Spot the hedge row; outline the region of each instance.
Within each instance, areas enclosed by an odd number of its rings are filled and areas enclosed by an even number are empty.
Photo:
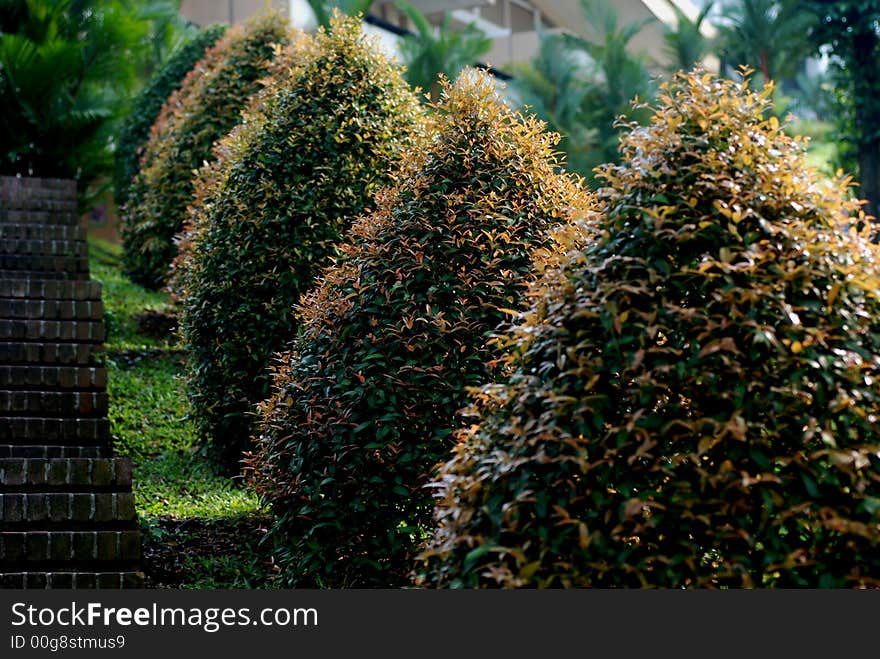
[[[489,74],[468,70],[443,95],[426,140],[407,153],[399,183],[378,197],[376,211],[361,218],[347,236],[334,265],[327,269],[300,307],[301,328],[292,348],[276,365],[272,397],[260,406],[259,434],[247,462],[250,481],[272,505],[277,560],[292,585],[385,586],[403,584],[422,534],[431,520],[431,494],[423,488],[435,463],[449,454],[456,410],[466,402],[466,387],[481,383],[493,374],[499,351],[489,342],[492,332],[519,303],[531,265],[530,251],[547,245],[548,230],[576,212],[586,212],[590,197],[573,178],[556,173],[555,136],[542,132],[542,124],[514,113],[501,102]]]
[[[226,32],[226,26],[213,25],[204,28],[174,51],[133,102],[130,113],[123,124],[117,137],[113,176],[114,200],[118,208],[124,206],[128,198],[129,188],[138,172],[143,148],[150,136],[150,131],[168,97],[182,86],[185,77],[204,56],[206,51]]]
[[[360,35],[360,20],[336,17],[329,31],[300,37],[281,53],[260,95],[239,127],[217,145],[218,160],[200,171],[189,229],[182,239],[182,253],[175,265],[173,288],[180,299],[180,330],[189,354],[188,378],[192,420],[208,443],[211,456],[225,473],[236,473],[252,427],[254,406],[269,394],[268,366],[273,352],[285,349],[298,330],[292,309],[331,256],[337,240],[359,214],[371,206],[373,193],[389,180],[404,147],[413,141],[423,121],[423,110],[401,74],[372,41]]]
[[[196,170],[212,157],[213,143],[229,132],[241,120],[241,111],[246,99],[257,91],[279,46],[289,42],[291,35],[287,18],[276,12],[255,17],[242,27],[231,27],[187,75],[180,88],[168,98],[151,130],[150,140],[144,147],[139,171],[129,190],[127,201],[120,213],[125,266],[132,280],[156,289],[166,282],[169,266],[177,251],[173,238],[182,229],[193,193],[192,179]]]
[[[557,253],[542,265],[548,272],[531,290],[532,306],[506,340],[508,377],[477,392],[454,454],[433,481],[438,493],[437,528],[419,562],[416,585],[438,587],[856,587],[880,585],[880,436],[880,249],[857,231],[859,212],[846,180],[824,183],[804,164],[803,143],[789,138],[769,111],[770,87],[759,94],[738,83],[696,73],[678,76],[664,91],[649,128],[635,128],[622,140],[620,165],[600,169],[602,219],[585,235],[561,234]]]

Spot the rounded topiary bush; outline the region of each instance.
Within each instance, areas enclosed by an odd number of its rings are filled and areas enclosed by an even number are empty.
[[[272,397],[261,404],[259,432],[247,461],[249,479],[272,505],[277,560],[293,584],[347,586],[402,584],[424,524],[430,521],[431,495],[423,488],[432,467],[449,453],[456,412],[465,401],[465,387],[483,382],[492,371],[496,352],[487,344],[490,333],[521,300],[522,282],[531,267],[530,249],[544,245],[550,229],[577,209],[587,208],[588,195],[576,180],[556,173],[555,136],[542,132],[543,124],[516,114],[499,101],[492,78],[483,72],[467,71],[440,101],[429,138],[410,152],[398,184],[377,198],[377,210],[356,222],[335,263],[302,302],[300,334],[276,367]]]
[[[139,170],[129,189],[127,201],[120,214],[124,253],[124,266],[132,279],[149,287],[160,287],[166,282],[169,265],[177,253],[174,237],[182,229],[193,194],[193,172],[211,158],[214,142],[228,133],[241,120],[241,112],[248,98],[257,91],[279,44],[288,43],[292,33],[287,26],[287,18],[277,13],[271,12],[252,19],[242,27],[232,27],[205,55],[187,75],[180,88],[168,98],[151,130],[150,139],[144,147]]]
[[[804,163],[802,142],[788,137],[769,112],[769,88],[757,94],[741,83],[696,73],[679,75],[662,93],[649,128],[635,128],[621,140],[621,165],[602,167],[600,199],[606,211],[586,240],[562,234],[556,257],[543,262],[548,272],[531,290],[533,306],[511,334],[506,382],[483,387],[469,412],[474,424],[460,435],[455,454],[438,474],[437,530],[420,560],[416,582],[420,586],[502,586],[753,587],[878,585],[880,574],[880,436],[880,251],[848,224],[859,213],[844,181],[822,182]]]
[[[271,378],[267,368],[273,353],[286,347],[297,332],[293,308],[327,260],[342,232],[370,205],[375,190],[388,182],[405,146],[413,140],[423,120],[423,110],[399,71],[371,40],[361,35],[359,19],[337,18],[329,31],[299,38],[284,53],[242,124],[217,146],[218,161],[200,172],[190,229],[182,238],[182,251],[171,286],[180,300],[180,328],[189,356],[188,378],[192,417],[200,433],[209,441],[209,453],[224,472],[237,472],[252,427],[254,406],[268,395]]]
[[[204,56],[206,51],[225,33],[226,27],[222,25],[213,25],[202,29],[191,38],[176,48],[163,65],[155,74],[133,102],[132,107],[118,134],[113,174],[114,200],[118,207],[127,203],[129,187],[137,173],[143,148],[150,136],[150,130],[168,97],[181,86],[185,77]]]

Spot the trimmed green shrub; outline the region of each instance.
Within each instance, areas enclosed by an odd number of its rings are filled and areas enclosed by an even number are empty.
[[[516,114],[500,102],[490,75],[468,69],[441,99],[430,138],[410,152],[398,185],[377,198],[377,211],[356,222],[336,261],[302,303],[300,334],[276,367],[272,397],[261,404],[259,434],[247,461],[249,479],[272,505],[276,561],[285,568],[288,581],[297,585],[388,586],[403,583],[424,525],[430,521],[431,496],[423,487],[434,464],[449,454],[456,412],[465,401],[465,387],[483,382],[492,371],[496,353],[488,344],[489,334],[521,300],[522,280],[531,268],[530,250],[543,245],[550,228],[565,220],[570,210],[585,207],[589,197],[576,179],[557,174],[556,135],[545,133],[541,123]]]
[[[378,187],[388,182],[405,145],[412,141],[423,120],[420,104],[396,68],[371,40],[361,36],[359,19],[342,18],[332,23],[332,30],[296,40],[286,51],[242,124],[217,146],[218,162],[203,169],[197,182],[191,229],[182,239],[182,254],[176,263],[172,286],[180,300],[180,329],[189,353],[188,379],[193,421],[209,445],[209,454],[224,472],[236,473],[254,421],[253,407],[268,395],[271,378],[267,369],[273,352],[286,348],[296,333],[297,324],[292,309],[332,253],[341,234],[369,204]]]
[[[287,26],[287,19],[279,13],[272,12],[252,19],[243,27],[232,27],[187,75],[180,88],[168,98],[151,130],[151,138],[144,148],[139,171],[132,183],[127,201],[120,214],[124,251],[124,265],[132,280],[149,287],[158,288],[166,282],[169,265],[178,252],[173,239],[182,229],[193,193],[193,173],[207,160],[211,160],[213,143],[228,133],[241,120],[241,112],[248,98],[260,89],[260,81],[265,75],[279,45],[289,42],[292,33]]]
[[[608,213],[583,237],[561,235],[557,256],[542,263],[548,272],[531,290],[533,305],[509,337],[508,380],[479,390],[453,457],[438,473],[437,529],[418,566],[418,586],[587,587],[829,587],[880,585],[880,444],[880,250],[848,225],[859,217],[858,204],[850,199],[847,180],[823,181],[805,165],[803,142],[787,137],[769,110],[770,87],[755,93],[747,85],[698,73],[680,74],[663,90],[649,127],[634,129],[621,142],[621,165],[602,167],[600,200]]]
[[[137,173],[143,148],[150,136],[150,129],[170,94],[180,88],[187,73],[204,57],[206,49],[210,48],[226,32],[226,25],[213,25],[205,28],[176,48],[165,63],[155,74],[133,102],[130,112],[120,130],[117,139],[113,176],[114,200],[118,207],[124,205],[128,197],[128,189]]]

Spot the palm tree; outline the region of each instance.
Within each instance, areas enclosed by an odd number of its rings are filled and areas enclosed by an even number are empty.
[[[642,107],[633,107],[633,100],[647,101],[655,97],[656,87],[650,76],[645,55],[630,53],[628,45],[649,21],[634,22],[620,27],[616,11],[604,0],[582,0],[583,11],[588,24],[586,37],[565,33],[542,33],[539,53],[529,64],[513,68],[516,79],[510,84],[516,98],[548,123],[548,127],[564,136],[559,145],[566,153],[570,169],[591,178],[593,168],[602,163],[616,160],[619,129],[616,121],[623,114],[631,121],[646,122],[649,112]]]
[[[459,31],[451,29],[451,16],[447,11],[440,26],[435,29],[420,10],[405,0],[399,0],[398,5],[416,28],[416,35],[407,35],[400,43],[402,58],[407,67],[407,80],[414,86],[429,90],[432,103],[436,103],[439,95],[439,75],[441,74],[453,80],[464,67],[475,64],[479,58],[491,49],[492,41],[478,28],[473,24],[469,24]]]
[[[656,86],[650,75],[647,58],[643,53],[633,54],[629,49],[630,42],[652,19],[632,22],[620,27],[617,13],[606,0],[582,0],[582,7],[588,23],[588,33],[586,38],[566,33],[563,38],[570,49],[585,53],[590,63],[589,84],[583,103],[584,123],[595,127],[598,135],[598,144],[592,159],[593,165],[613,161],[617,158],[617,148],[619,131],[616,122],[620,116],[625,116],[631,121],[643,122],[647,119],[648,111],[633,104],[633,100],[647,101],[656,95]]]
[[[155,47],[153,30],[162,12],[177,11],[171,3],[142,3],[138,7],[127,0],[0,0],[0,140],[0,174],[77,178],[81,205],[86,209],[90,199],[88,189],[111,172],[116,120],[125,115],[132,94],[143,82],[144,67]],[[173,40],[174,36],[169,30],[162,38]],[[91,189],[94,195],[103,190]]]
[[[308,0],[309,5],[315,15],[316,22],[319,27],[329,28],[334,9],[345,15],[351,16],[366,15],[375,0]]]
[[[727,64],[734,67],[748,65],[760,71],[764,81],[792,77],[796,69],[811,51],[808,35],[815,19],[809,11],[805,11],[798,0],[736,0],[724,4],[723,11],[724,23],[719,26],[722,37],[722,55]]]
[[[689,71],[704,57],[710,47],[710,40],[702,33],[701,29],[709,13],[714,5],[714,2],[708,2],[693,21],[682,10],[678,5],[670,0],[666,0],[676,17],[676,28],[664,27],[664,39],[667,52],[671,58],[673,71]]]
[[[549,33],[541,35],[539,52],[531,62],[513,66],[512,71],[514,78],[510,85],[513,94],[521,104],[546,122],[549,129],[561,135],[560,148],[567,154],[568,168],[587,176],[593,164],[592,158],[598,144],[597,129],[586,122],[587,116],[584,107],[592,83],[588,75],[588,63],[582,53],[571,50],[562,35]]]

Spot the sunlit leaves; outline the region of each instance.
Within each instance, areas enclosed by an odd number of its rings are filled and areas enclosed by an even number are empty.
[[[215,146],[216,161],[203,167],[195,180],[188,230],[180,237],[181,254],[175,261],[171,285],[181,304],[180,328],[190,356],[187,374],[193,421],[222,470],[236,474],[252,428],[254,405],[268,394],[271,354],[286,347],[298,329],[292,309],[333,253],[336,241],[357,215],[370,206],[375,191],[390,180],[403,147],[412,141],[422,120],[422,109],[397,68],[360,31],[360,21],[351,18],[334,21],[330,32],[321,29],[313,36],[302,34],[276,55],[275,62],[239,126]]]
[[[260,89],[260,79],[264,77],[277,45],[286,43],[291,37],[286,18],[278,13],[270,13],[253,19],[243,26],[234,26],[214,45],[186,76],[180,88],[167,99],[151,130],[150,141],[144,146],[139,172],[132,183],[127,204],[121,209],[120,220],[125,251],[124,265],[133,280],[157,289],[166,282],[169,266],[177,251],[173,238],[182,229],[193,193],[193,177],[196,170],[212,158],[212,146],[239,122],[248,98]]]
[[[750,91],[747,81],[727,81],[696,71],[665,85],[649,127],[634,126],[621,142],[621,164],[602,168],[600,198],[606,214],[585,238],[570,230],[559,234],[558,247],[537,263],[544,276],[531,287],[532,306],[509,336],[508,379],[477,390],[455,453],[433,482],[438,494],[437,529],[419,563],[417,584],[439,586],[602,586],[653,587],[880,586],[880,522],[874,502],[880,493],[880,250],[854,228],[861,216],[844,180],[823,181],[804,164],[802,142],[788,138],[769,112],[770,89]]]
[[[520,305],[533,249],[549,247],[548,232],[556,224],[588,211],[592,199],[574,178],[557,174],[556,136],[543,132],[541,123],[513,112],[501,102],[493,80],[484,73],[468,70],[443,94],[427,138],[408,152],[397,184],[377,196],[375,211],[358,219],[342,244],[334,266],[327,269],[299,307],[300,334],[275,366],[274,394],[260,405],[260,425],[253,454],[247,459],[249,479],[272,504],[277,519],[272,531],[288,581],[297,585],[401,585],[430,520],[431,492],[423,487],[433,466],[448,455],[459,408],[466,402],[466,390],[483,382],[498,366],[499,347],[491,343],[491,332]]]

